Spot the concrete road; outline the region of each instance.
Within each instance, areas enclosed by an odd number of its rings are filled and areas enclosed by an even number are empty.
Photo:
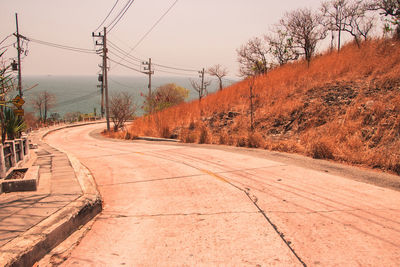
[[[387,189],[318,171],[244,154],[213,149],[162,143],[113,141],[96,139],[89,134],[103,125],[93,125],[63,130],[50,135],[45,139],[51,145],[74,154],[93,173],[104,200],[104,210],[64,264],[66,266],[174,266],[191,265],[210,266],[219,265],[242,266],[400,266],[400,192]]]

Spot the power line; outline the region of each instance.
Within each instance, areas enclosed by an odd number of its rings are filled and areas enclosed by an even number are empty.
[[[14,35],[12,34],[11,34],[7,36],[0,42],[0,45],[5,41],[12,36]]]
[[[112,54],[122,60],[125,61],[125,62],[140,68],[142,66],[138,64],[130,61],[126,59],[121,57],[121,56],[117,54],[112,51],[109,50],[109,53]]]
[[[140,63],[144,61],[144,60],[133,56],[128,54],[128,52],[127,52],[118,46],[114,43],[110,41],[108,41],[110,45],[113,49],[115,49],[120,53],[124,55],[124,56],[129,58],[135,61],[140,62]]]
[[[31,41],[40,44],[56,48],[67,50],[75,52],[86,53],[91,54],[95,54],[96,52],[95,50],[91,49],[81,48],[75,47],[59,44],[49,42],[35,39],[31,38],[28,39]]]
[[[157,69],[155,70],[158,72],[160,72],[170,74],[178,75],[183,76],[187,76],[192,77],[196,76],[195,74],[181,73],[168,71]]]
[[[140,73],[144,73],[141,71],[136,69],[121,63],[122,62],[118,62],[110,58],[108,58],[110,61],[116,63],[118,65],[120,65],[124,67],[135,71]]]
[[[112,32],[110,31],[115,27],[125,14],[133,3],[135,1],[133,0],[129,0],[122,10],[120,12],[113,21],[109,24],[107,28],[109,28],[108,32]]]
[[[78,102],[84,101],[96,96],[98,96],[101,92],[102,91],[98,90],[82,96],[81,96],[71,99],[66,100],[58,103],[55,105],[58,107],[72,104]]]
[[[153,63],[153,65],[158,66],[164,68],[166,68],[176,70],[190,72],[196,72],[197,74],[198,70],[191,69],[187,69],[174,67],[164,65],[158,64]]]
[[[114,9],[118,3],[120,1],[118,0],[117,0],[110,11],[109,12],[105,18],[101,23],[93,32],[95,32],[101,27],[111,14]]]
[[[130,55],[131,52],[136,49],[139,44],[149,35],[152,31],[161,21],[169,12],[176,4],[179,0],[175,0],[175,1],[163,14],[154,24],[142,37],[135,45],[127,54],[128,55]]]

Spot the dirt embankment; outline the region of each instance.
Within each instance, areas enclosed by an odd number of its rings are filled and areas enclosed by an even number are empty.
[[[178,138],[187,143],[207,143],[264,148],[271,150],[303,154],[316,158],[321,158],[387,170],[400,174],[400,43],[392,40],[375,40],[364,43],[361,48],[351,44],[344,47],[340,53],[330,52],[315,58],[310,67],[302,61],[285,65],[257,78],[255,83],[254,108],[251,113],[249,102],[249,84],[246,80],[205,98],[201,102],[195,101],[171,108],[145,118],[140,118],[133,123],[128,132],[116,133],[116,137],[124,138],[145,135]],[[253,130],[251,130],[251,114],[253,114]]]

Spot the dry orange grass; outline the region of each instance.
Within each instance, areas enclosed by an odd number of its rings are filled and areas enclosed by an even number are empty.
[[[178,138],[185,142],[195,142],[257,147],[288,152],[302,153],[317,158],[330,159],[400,172],[400,43],[390,40],[372,40],[363,43],[361,50],[354,44],[345,45],[339,54],[335,51],[315,57],[310,66],[304,61],[299,61],[274,69],[266,75],[257,78],[255,84],[255,133],[250,133],[249,88],[247,80],[238,83],[205,98],[200,102],[194,101],[176,106],[151,115],[139,118],[130,125],[128,137],[143,135]],[[127,138],[127,133],[117,133],[117,138]]]

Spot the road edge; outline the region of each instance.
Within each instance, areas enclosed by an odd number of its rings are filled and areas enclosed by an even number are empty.
[[[4,246],[2,250],[6,251],[0,257],[0,265],[5,267],[12,266],[31,266],[76,231],[102,211],[102,199],[93,176],[89,170],[74,156],[62,150],[54,148],[67,155],[73,168],[82,190],[83,194],[77,199],[59,210]],[[70,125],[66,125],[45,131],[40,137],[40,141],[49,134],[62,129],[104,122],[95,122],[93,123],[87,123]]]

